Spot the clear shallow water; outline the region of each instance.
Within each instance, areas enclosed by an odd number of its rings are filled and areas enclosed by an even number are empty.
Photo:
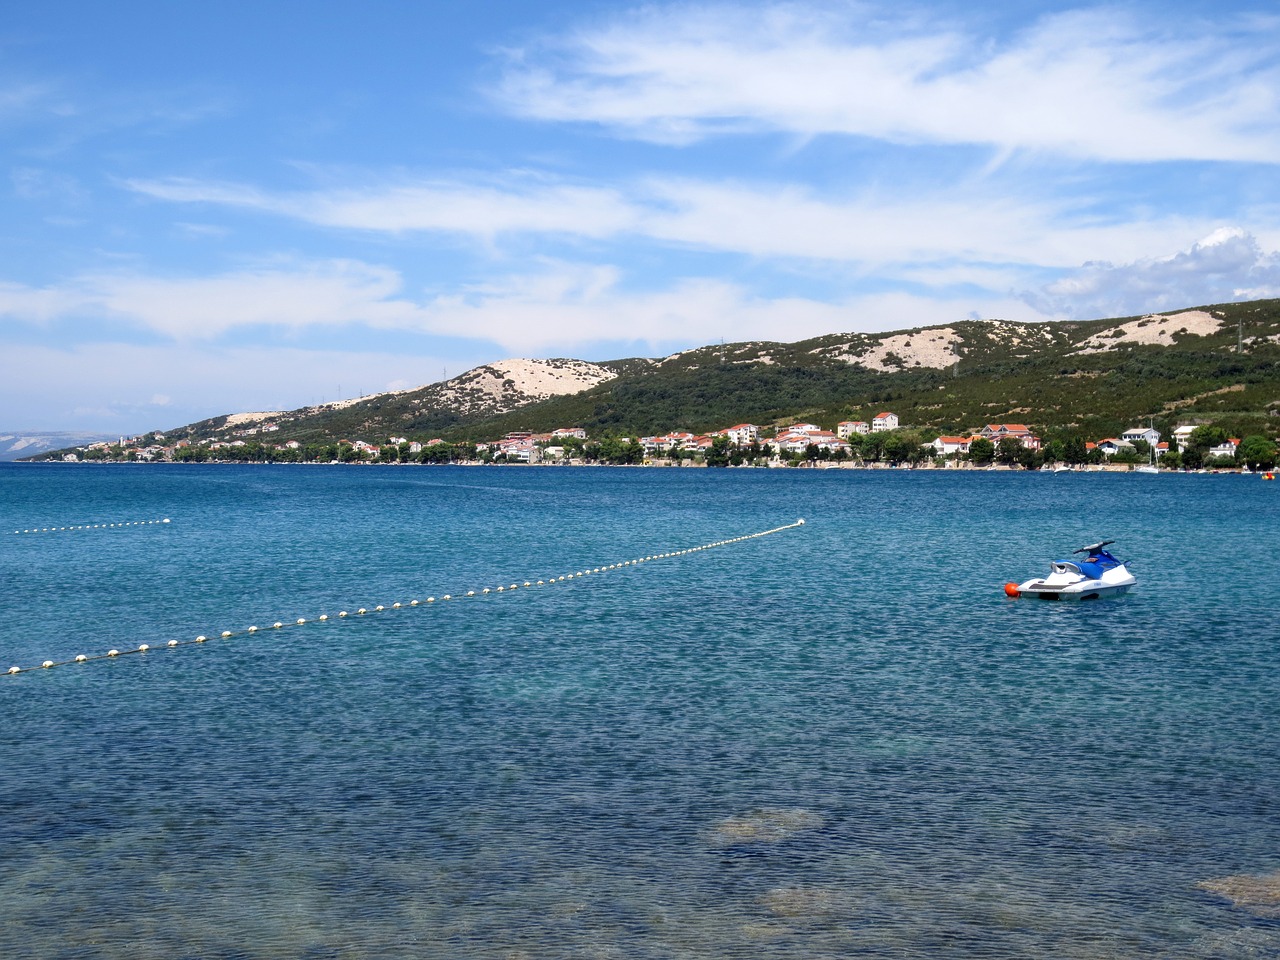
[[[1208,878],[1280,870],[1280,682],[1276,671],[1276,487],[1251,477],[486,468],[72,467],[0,466],[0,669],[366,607],[539,579],[807,520],[799,530],[558,584],[0,678],[0,957],[495,957],[1276,957],[1280,922],[1197,888]],[[1083,606],[1006,600],[999,589],[1085,542],[1114,535],[1141,581],[1130,596]],[[172,524],[27,535],[13,529],[162,518]]]

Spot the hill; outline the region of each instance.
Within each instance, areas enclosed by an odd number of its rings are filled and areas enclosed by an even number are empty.
[[[111,439],[100,433],[70,432],[10,431],[0,433],[0,462],[4,462],[32,458],[41,454],[107,439]]]
[[[415,389],[288,411],[230,414],[164,432],[166,441],[218,439],[269,432],[271,442],[408,439],[484,440],[517,430],[544,432],[567,426],[583,427],[594,436],[646,435],[680,428],[699,433],[745,421],[767,426],[802,418],[830,428],[842,419],[869,420],[882,409],[893,409],[903,423],[929,432],[960,433],[991,422],[1024,422],[1048,433],[1072,431],[1100,437],[1148,420],[1166,431],[1176,422],[1213,420],[1238,433],[1275,433],[1280,423],[1280,299],[1197,307],[1166,314],[1075,322],[1019,323],[996,320],[966,321],[890,333],[833,334],[797,342],[746,342],[701,347],[659,359],[635,358],[598,363],[570,359],[506,361],[478,367],[448,381]]]

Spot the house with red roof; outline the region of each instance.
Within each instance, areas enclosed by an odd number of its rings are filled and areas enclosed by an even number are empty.
[[[947,456],[953,454],[968,454],[973,437],[949,436],[939,436],[931,444],[938,456]]]
[[[997,443],[1002,439],[1009,437],[1019,440],[1023,447],[1030,450],[1038,450],[1041,445],[1040,439],[1033,434],[1025,424],[1008,423],[1004,424],[986,424],[979,433],[979,436]]]

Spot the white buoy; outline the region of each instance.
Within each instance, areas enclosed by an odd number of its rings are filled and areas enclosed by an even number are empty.
[[[207,637],[203,635],[200,635],[195,638],[195,642],[202,643],[206,641]]]
[[[393,603],[392,608],[395,609],[400,609],[402,605],[400,602],[395,602],[397,603]]]
[[[171,639],[167,645],[170,647],[175,647],[179,645],[179,641],[175,639]]]
[[[452,599],[451,595],[447,594],[446,594],[441,598],[446,601],[447,601]]]
[[[86,655],[80,654],[74,658],[76,662],[84,662],[88,659]]]
[[[419,605],[419,601],[415,599],[415,600],[410,601],[410,606],[415,606]]]
[[[54,666],[55,662],[51,660],[47,660],[42,663],[42,668],[48,669]]]
[[[375,612],[380,612],[384,610],[384,606],[383,605],[379,605],[375,607]]]
[[[250,634],[258,632],[258,627],[255,625],[247,628],[247,632],[252,633]]]
[[[340,611],[339,615],[337,615],[341,618],[344,618],[348,616],[348,612],[344,610],[345,611]]]
[[[321,621],[327,621],[328,619],[328,615],[326,614],[322,614],[318,619]]]
[[[227,638],[233,636],[232,631],[226,630],[221,633],[221,638]]]
[[[13,666],[9,668],[8,673],[12,674],[16,674],[21,672],[21,668],[17,666]]]
[[[433,596],[429,596],[426,601],[428,603],[434,603],[436,598]]]
[[[367,612],[366,608],[360,608],[356,611],[358,615],[363,615],[367,613]]]
[[[119,655],[119,651],[116,649],[112,649],[107,652],[107,657],[116,657]]]
[[[148,644],[143,643],[139,645],[138,650],[140,652],[147,652],[150,648]]]
[[[305,618],[299,618],[295,621],[298,625],[302,625],[306,623],[307,622]]]

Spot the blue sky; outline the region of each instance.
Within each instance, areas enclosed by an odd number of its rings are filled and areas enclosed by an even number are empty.
[[[0,33],[0,429],[137,432],[233,411],[279,409],[426,383],[504,357],[654,357],[704,343],[895,329],[971,317],[1045,321],[1125,315],[1280,294],[1280,20],[1273,3],[1180,3],[1077,6],[1057,3],[775,3],[291,2],[205,4],[50,1],[7,8]]]

